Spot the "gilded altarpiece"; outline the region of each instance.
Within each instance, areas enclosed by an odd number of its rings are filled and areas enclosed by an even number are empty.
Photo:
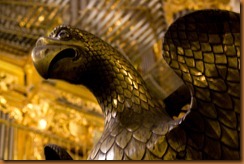
[[[43,150],[43,146],[48,143],[52,143],[57,144],[63,147],[77,160],[86,159],[90,150],[101,134],[103,127],[103,116],[100,108],[95,98],[90,91],[82,86],[75,86],[61,81],[49,80],[45,80],[40,77],[34,68],[30,58],[31,50],[39,36],[45,35],[56,26],[60,24],[67,24],[88,30],[98,35],[108,42],[116,47],[129,58],[134,65],[141,73],[148,85],[159,90],[161,96],[166,97],[182,84],[172,72],[167,67],[162,59],[161,51],[162,37],[169,24],[179,17],[189,12],[201,9],[216,8],[236,11],[240,13],[240,1],[236,0],[203,0],[199,1],[187,0],[162,0],[150,1],[144,0],[137,2],[127,0],[119,1],[101,0],[103,1],[92,0],[78,1],[80,0],[42,1],[32,0],[28,1],[16,0],[4,1],[0,0],[0,64],[0,159],[11,160],[39,160],[44,159]],[[167,83],[159,74],[160,70],[166,72]],[[111,19],[104,19],[109,16]],[[97,13],[101,13],[100,17]]]

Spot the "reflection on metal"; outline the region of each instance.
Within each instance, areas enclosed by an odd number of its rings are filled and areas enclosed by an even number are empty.
[[[101,112],[92,94],[88,92],[86,88],[76,89],[76,87],[67,85],[63,83],[43,83],[41,79],[33,68],[33,66],[29,59],[30,52],[38,37],[45,34],[55,26],[62,23],[65,9],[68,7],[70,2],[66,0],[56,1],[49,0],[45,1],[0,1],[0,8],[1,12],[0,21],[0,94],[0,109],[1,115],[0,119],[1,133],[1,142],[6,144],[0,144],[0,159],[14,159],[18,160],[23,159],[44,159],[43,154],[43,146],[47,143],[54,143],[59,144],[71,153],[74,159],[87,159],[87,154],[103,127],[103,122],[101,118]],[[10,143],[5,139],[12,139]],[[9,123],[9,118],[14,121]]]
[[[203,8],[219,8],[231,10],[233,9],[237,10],[241,3],[237,0],[225,0],[220,2],[219,0],[194,1],[188,0],[184,1],[180,0],[132,0],[116,1],[110,0],[38,0],[40,1],[32,0],[27,1],[23,0],[10,0],[6,1],[0,0],[0,7],[0,114],[0,159],[44,159],[43,154],[43,145],[50,142],[55,143],[64,147],[72,154],[74,159],[85,159],[92,145],[96,142],[99,137],[103,127],[100,108],[97,103],[93,95],[85,88],[77,87],[66,83],[53,81],[49,82],[43,81],[34,69],[30,57],[30,52],[38,37],[47,33],[55,26],[61,24],[69,24],[85,29],[98,35],[116,47],[131,60],[133,64],[141,73],[149,86],[160,92],[156,92],[163,98],[173,92],[181,83],[176,75],[170,71],[161,56],[162,52],[162,37],[169,24],[177,17],[183,15],[189,11],[196,10]],[[9,138],[9,143],[5,140]],[[87,133],[87,135],[80,134]],[[88,136],[90,139],[86,140]]]
[[[98,36],[118,49],[131,61],[135,68],[139,71],[146,81],[149,86],[153,90],[157,89],[156,95],[162,99],[170,94],[178,87],[182,84],[181,80],[167,66],[162,60],[161,51],[161,43],[164,33],[167,28],[167,24],[165,20],[165,13],[163,7],[165,3],[161,0],[139,0],[141,1],[133,0],[116,1],[108,0],[103,1],[97,0],[93,0],[91,1],[84,1],[86,2],[80,10],[76,21],[75,19],[71,24],[81,29],[86,30]],[[162,71],[167,72],[165,77],[161,76]],[[165,82],[165,79],[169,79],[173,79]]]
[[[113,1],[109,0],[105,1],[94,0],[88,2],[85,8],[80,11],[80,16],[74,24],[76,26],[83,27],[81,28],[101,37],[104,40],[119,48],[134,62],[139,59],[142,55],[146,55],[145,52],[152,48],[153,44],[158,40],[162,38],[163,34],[167,27],[164,17],[163,2],[159,0],[149,1],[151,0],[144,0],[138,1],[134,0],[118,1]]]
[[[164,112],[165,107],[158,104],[138,73],[128,61],[110,45],[88,32],[67,26],[59,26],[54,29],[49,36],[40,38],[32,52],[32,57],[35,67],[42,77],[63,80],[73,84],[80,84],[89,88],[96,97],[101,107],[105,117],[105,126],[101,137],[89,155],[88,159],[137,160],[161,159],[170,160],[183,159],[187,160],[206,159],[240,159],[240,129],[239,125],[240,115],[240,80],[240,14],[223,10],[199,10],[178,19],[171,25],[164,36],[163,53],[164,58],[170,66],[181,78],[190,89],[189,100],[182,103],[189,103],[191,97],[190,109],[183,119],[173,120]],[[187,97],[186,90],[181,90],[182,97]],[[177,98],[173,103],[180,103]],[[214,140],[209,142],[209,137]],[[211,149],[214,144],[216,149]],[[195,137],[199,134],[203,137]],[[225,114],[229,115],[227,120]],[[174,107],[169,110],[176,110]]]

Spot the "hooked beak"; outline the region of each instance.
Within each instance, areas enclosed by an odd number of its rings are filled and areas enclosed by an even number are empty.
[[[36,45],[32,51],[31,55],[33,62],[34,65],[36,69],[41,76],[46,79],[49,78],[48,75],[49,68],[51,63],[56,56],[61,52],[67,49],[70,49],[70,46],[65,44],[64,41],[55,40],[51,38],[46,37],[42,37],[37,40]]]

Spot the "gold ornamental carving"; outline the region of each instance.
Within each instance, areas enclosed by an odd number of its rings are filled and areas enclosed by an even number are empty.
[[[168,24],[171,24],[174,20],[174,15],[181,11],[192,10],[208,9],[212,9],[214,8],[219,9],[232,10],[232,8],[230,5],[230,0],[200,0],[196,1],[192,0],[164,0],[164,7],[163,7],[165,11],[165,16]]]

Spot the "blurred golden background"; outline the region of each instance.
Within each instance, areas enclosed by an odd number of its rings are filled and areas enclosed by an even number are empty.
[[[158,96],[164,99],[184,83],[168,67],[162,58],[161,49],[164,33],[169,25],[177,18],[195,10],[215,8],[234,11],[240,13],[240,0],[202,0],[198,1],[186,0],[76,0],[0,0],[0,113],[0,159],[7,160],[44,160],[43,148],[45,144],[50,143],[58,144],[63,147],[72,155],[73,159],[79,160],[86,159],[90,150],[100,136],[103,129],[103,115],[95,98],[91,92],[82,86],[75,86],[61,81],[49,80],[45,80],[40,77],[34,68],[30,57],[31,51],[38,37],[48,34],[56,25],[65,24],[75,26],[93,33],[97,35],[117,48],[132,62],[135,67],[141,74],[148,85],[152,89],[157,90]]]

